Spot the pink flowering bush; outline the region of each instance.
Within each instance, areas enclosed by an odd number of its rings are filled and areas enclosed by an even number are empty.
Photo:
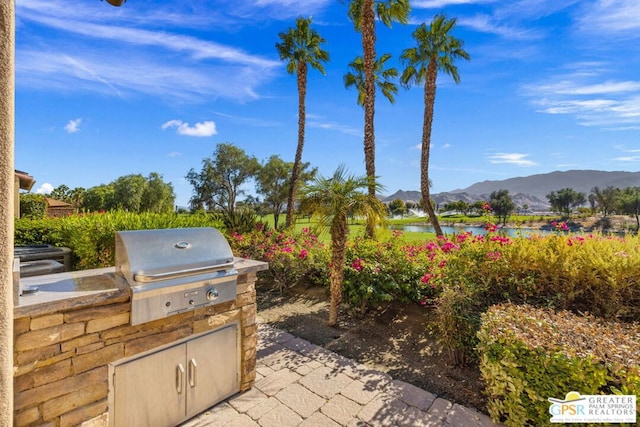
[[[267,230],[258,227],[254,232],[243,234],[233,233],[228,239],[235,256],[266,261],[270,264],[266,277],[277,287],[281,290],[302,283],[309,285],[328,285],[328,276],[329,250],[307,228],[300,233],[296,234]]]
[[[634,321],[640,321],[640,240],[636,235],[622,238],[597,235],[579,236],[560,234],[513,238],[490,232],[485,236],[478,236],[452,239],[440,247],[459,245],[447,253],[446,262],[436,279],[440,290],[437,302],[441,339],[456,362],[463,363],[473,357],[481,314],[494,304],[508,302],[590,313],[604,319]],[[564,225],[558,225],[557,230],[564,231]]]
[[[399,301],[424,305],[426,310],[434,306],[439,319],[439,336],[455,361],[463,363],[474,358],[477,332],[481,314],[494,304],[506,302],[589,313],[595,316],[611,320],[640,321],[640,238],[634,235],[623,238],[598,235],[575,235],[560,233],[550,235],[513,238],[500,234],[500,230],[489,225],[487,236],[463,233],[420,243],[406,244],[400,232],[395,232],[389,240],[377,241],[359,238],[350,242],[347,248],[343,287],[343,302],[362,313],[371,307],[391,301]],[[329,250],[308,229],[296,234],[258,230],[245,234],[232,234],[228,238],[236,255],[269,262],[269,272],[260,278],[269,280],[280,289],[298,284],[327,286],[329,278]]]

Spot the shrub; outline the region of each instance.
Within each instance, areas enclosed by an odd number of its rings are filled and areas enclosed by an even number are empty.
[[[41,219],[45,218],[47,209],[47,203],[44,196],[40,194],[27,193],[23,193],[19,195],[20,210],[20,214],[21,218],[34,219]]]
[[[268,280],[281,291],[287,288],[300,284],[328,286],[329,268],[329,250],[306,228],[300,233],[294,233],[266,230],[262,224],[258,224],[256,229],[249,233],[241,234],[234,232],[229,236],[229,241],[236,256],[266,261],[269,265],[268,273],[261,276],[261,280]]]
[[[434,296],[434,289],[429,282],[431,267],[436,264],[434,250],[438,245],[407,245],[399,238],[402,232],[394,232],[391,239],[384,241],[377,241],[369,239],[357,238],[348,245],[343,290],[344,301],[364,313],[370,305],[395,300],[406,302],[418,302]]]
[[[38,244],[48,244],[70,248],[73,254],[74,268],[79,270],[113,266],[115,261],[115,232],[125,230],[198,227],[211,227],[222,228],[221,222],[208,214],[194,215],[161,214],[149,213],[133,213],[121,211],[115,212],[76,215],[37,221],[23,220],[16,221],[16,241],[23,245]]]
[[[451,248],[442,269],[435,279],[442,292],[437,300],[437,309],[441,325],[440,332],[443,342],[458,359],[473,359],[476,326],[482,313],[491,305],[507,301],[581,312],[588,312],[598,317],[630,321],[640,320],[640,255],[637,250],[640,239],[634,235],[624,239],[597,235],[577,236],[560,234],[545,236],[534,235],[529,238],[508,238],[492,232],[486,236],[457,236],[455,242],[443,239],[439,246]]]
[[[549,397],[563,398],[568,391],[577,391],[583,394],[640,394],[640,355],[637,351],[640,346],[640,326],[604,321],[591,316],[578,316],[566,311],[557,312],[547,309],[538,309],[524,305],[503,304],[491,307],[482,317],[482,323],[478,335],[479,341],[480,369],[486,386],[485,391],[489,399],[487,407],[494,422],[503,422],[508,426],[549,425]]]

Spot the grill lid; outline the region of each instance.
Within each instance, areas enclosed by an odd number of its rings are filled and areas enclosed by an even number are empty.
[[[147,283],[192,276],[233,268],[233,254],[227,241],[221,233],[215,228],[188,228],[145,230],[125,231],[116,232],[116,272],[124,276],[131,286],[142,285]]]

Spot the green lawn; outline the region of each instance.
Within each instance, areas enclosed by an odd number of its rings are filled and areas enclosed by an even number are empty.
[[[319,240],[325,243],[330,241],[329,235],[326,231],[321,233],[317,229],[317,223],[305,217],[297,220],[295,228],[295,232],[302,232],[303,229],[307,228],[318,235]],[[390,227],[394,225],[401,225],[419,222],[428,222],[427,218],[414,218],[394,219],[388,220],[387,228],[380,231],[381,237],[391,238],[391,231]],[[417,232],[404,232],[402,237],[406,242],[411,243],[419,242],[427,240],[431,240],[435,238],[435,233]],[[365,226],[363,221],[353,220],[349,220],[349,234],[351,239],[364,235]],[[267,215],[259,219],[274,227],[273,215]],[[281,215],[279,225],[284,224],[284,216]]]

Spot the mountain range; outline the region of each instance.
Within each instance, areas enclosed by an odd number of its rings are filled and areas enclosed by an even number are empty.
[[[557,191],[566,188],[571,188],[588,196],[594,187],[605,188],[611,186],[617,188],[635,187],[640,185],[640,172],[584,170],[572,170],[568,171],[559,171],[543,174],[539,174],[502,180],[489,180],[476,183],[466,188],[432,194],[433,200],[439,205],[449,202],[461,200],[471,203],[480,200],[488,200],[491,192],[504,189],[508,190],[515,204],[520,207],[527,205],[534,211],[547,211],[550,206],[546,196],[553,191]],[[382,198],[382,202],[389,202],[396,199],[417,203],[421,198],[420,191],[406,191],[400,190],[393,194]]]

